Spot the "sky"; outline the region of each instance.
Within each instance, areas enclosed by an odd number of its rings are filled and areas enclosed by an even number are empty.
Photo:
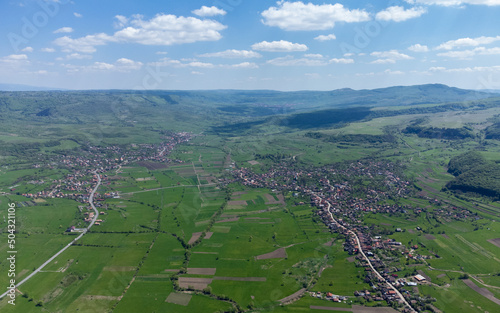
[[[288,91],[297,90],[372,89],[390,86],[440,83],[466,89],[500,89],[500,0],[352,0],[336,1],[184,0],[1,0],[0,5],[0,84],[18,84],[63,89],[132,89],[143,90],[268,89]]]

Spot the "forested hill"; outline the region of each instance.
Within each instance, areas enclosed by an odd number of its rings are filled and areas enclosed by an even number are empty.
[[[486,160],[481,154],[475,151],[471,151],[455,157],[450,160],[448,172],[457,177],[446,185],[447,189],[463,192],[471,192],[497,199],[500,199],[500,166],[494,162]]]

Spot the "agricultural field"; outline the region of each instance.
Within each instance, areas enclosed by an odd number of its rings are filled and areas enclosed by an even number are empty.
[[[159,92],[139,97],[116,93],[122,103],[157,103],[142,110],[126,105],[134,116],[121,119],[106,111],[106,94],[93,95],[77,94],[67,97],[84,102],[95,96],[94,108],[110,120],[102,128],[88,108],[77,112],[79,122],[69,127],[73,117],[65,106],[49,126],[17,111],[16,119],[32,121],[34,126],[16,131],[14,124],[8,122],[0,135],[4,147],[0,159],[0,254],[8,254],[8,217],[3,211],[9,203],[16,203],[16,281],[22,280],[82,233],[86,233],[18,289],[16,308],[0,299],[0,312],[290,312],[300,311],[327,312],[328,307],[347,312],[396,312],[403,308],[387,296],[387,286],[379,282],[355,246],[352,235],[341,230],[325,212],[369,241],[370,261],[386,279],[413,281],[418,273],[426,279],[415,286],[397,286],[420,312],[496,312],[500,295],[500,200],[484,193],[450,189],[448,184],[457,178],[449,172],[450,160],[474,150],[492,167],[500,162],[500,141],[486,138],[486,130],[495,123],[500,112],[494,100],[483,100],[482,105],[465,102],[458,107],[444,103],[421,103],[403,106],[387,105],[371,108],[331,108],[320,103],[311,114],[301,105],[285,114],[262,115],[265,110],[244,104],[223,110],[222,96],[200,94],[166,97]],[[89,231],[85,230],[94,211],[88,202],[98,174],[102,181],[94,196],[98,219]],[[0,273],[7,273],[10,263],[0,258]],[[27,100],[19,100],[15,108],[29,108]],[[0,286],[8,286],[8,275],[0,275]],[[449,135],[450,128],[466,137],[457,139]],[[184,96],[187,100],[186,109],[176,102]],[[188,110],[212,117],[202,119]],[[408,132],[409,125],[423,132]],[[253,114],[247,116],[237,113],[239,109]],[[361,114],[353,119],[350,110]]]

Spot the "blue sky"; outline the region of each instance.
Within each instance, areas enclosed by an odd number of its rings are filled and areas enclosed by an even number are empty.
[[[0,4],[0,83],[19,84],[69,89],[261,89],[288,90],[330,90],[342,88],[369,89],[389,86],[440,83],[470,89],[500,89],[500,0],[441,0],[313,1],[203,0],[182,1],[166,0],[126,0],[3,0]]]

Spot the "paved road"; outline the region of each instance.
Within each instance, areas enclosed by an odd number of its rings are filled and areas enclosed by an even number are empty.
[[[363,251],[358,237],[356,233],[351,230],[349,230],[342,225],[338,223],[336,219],[334,218],[332,213],[330,212],[331,204],[327,201],[325,200],[328,205],[328,212],[330,215],[335,224],[340,228],[345,229],[347,232],[355,237],[359,250],[361,254],[368,263],[373,272],[377,275],[377,277],[386,283],[386,285],[396,292],[397,296],[404,302],[404,304],[414,312],[416,312],[406,300],[402,294],[391,284],[384,279],[381,275],[373,266],[368,258]],[[313,193],[313,194],[317,196],[317,195]]]
[[[47,265],[51,262],[66,250],[74,243],[78,240],[93,226],[99,215],[99,213],[96,208],[93,202],[94,195],[101,183],[101,178],[99,174],[95,173],[98,179],[98,183],[97,184],[91,193],[89,198],[89,202],[91,206],[95,212],[95,215],[85,232],[82,233],[59,251],[49,259],[33,272],[22,280],[16,284],[16,289],[17,288],[27,281],[40,271]],[[0,295],[0,299],[7,295],[9,293],[9,289],[8,291]]]

